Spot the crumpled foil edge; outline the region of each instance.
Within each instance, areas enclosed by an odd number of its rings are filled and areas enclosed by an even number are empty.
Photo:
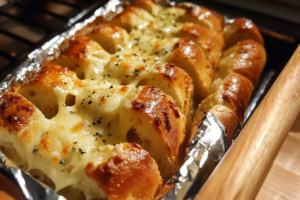
[[[227,151],[226,129],[218,119],[213,114],[208,112],[204,118],[201,124],[197,127],[197,132],[193,138],[190,142],[188,148],[190,150],[182,166],[169,181],[167,181],[160,194],[158,194],[157,199],[168,200],[183,200],[192,199],[198,192],[201,187],[205,182],[218,164]]]
[[[0,154],[0,173],[6,172],[5,173],[6,177],[7,177],[11,180],[16,183],[17,186],[21,191],[25,199],[30,200],[66,200],[64,197],[60,196],[53,191],[52,189],[43,187],[41,184],[32,177],[21,170],[17,168],[7,166],[6,164],[6,160],[5,156],[1,153]]]

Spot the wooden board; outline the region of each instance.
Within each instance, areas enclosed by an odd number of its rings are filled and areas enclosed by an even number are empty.
[[[292,127],[279,152],[266,179],[263,184],[257,196],[256,200],[271,200],[275,199],[280,200],[300,200],[300,113],[298,116]]]
[[[195,198],[196,200],[207,199],[213,200],[228,199],[239,199],[246,200],[255,198],[279,150],[300,110],[300,45],[295,52],[271,88],[242,131],[232,147],[231,147],[214,172]]]

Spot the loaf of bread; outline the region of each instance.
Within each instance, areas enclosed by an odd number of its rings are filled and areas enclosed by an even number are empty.
[[[227,129],[227,136],[228,146],[230,146],[238,124],[243,124],[244,116],[246,110],[251,96],[253,86],[257,81],[262,71],[266,61],[266,53],[263,44],[263,39],[256,27],[251,21],[243,18],[237,18],[239,19],[232,20],[225,25],[224,32],[225,44],[234,44],[233,46],[227,45],[222,55],[215,72],[215,79],[211,88],[209,96],[202,101],[196,112],[191,130],[191,138],[198,133],[197,129],[206,113],[210,112],[216,116]]]
[[[58,52],[44,60],[39,69],[30,76],[28,81],[16,86],[13,91],[4,93],[0,99],[0,145],[4,153],[20,168],[28,171],[35,177],[44,182],[69,199],[153,199],[160,189],[163,183],[179,169],[184,156],[184,146],[191,136],[197,133],[197,127],[205,113],[209,111],[218,117],[227,129],[228,143],[230,143],[237,124],[243,122],[243,116],[248,104],[252,89],[262,70],[266,59],[262,38],[254,24],[248,19],[238,19],[226,24],[223,16],[206,8],[185,4],[169,7],[161,7],[151,0],[137,0],[124,8],[122,12],[109,20],[99,17],[60,45]],[[198,108],[194,120],[193,115],[195,108]]]

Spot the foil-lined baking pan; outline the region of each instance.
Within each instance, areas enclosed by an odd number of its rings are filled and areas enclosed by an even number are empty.
[[[161,192],[157,197],[157,199],[171,200],[176,199],[192,199],[196,194],[225,154],[228,149],[226,139],[226,130],[219,120],[213,114],[208,113],[198,127],[198,131],[194,138],[190,141],[188,148],[189,152],[182,166],[170,180],[166,183]],[[106,5],[95,11],[94,15],[82,22],[75,25],[65,32],[55,37],[28,55],[28,59],[2,81],[0,85],[1,93],[7,91],[11,91],[14,86],[19,83],[23,83],[27,81],[30,74],[38,70],[41,62],[49,55],[56,55],[59,45],[66,39],[74,35],[79,30],[100,16],[111,18],[122,11],[124,6],[130,3],[130,1],[122,0],[110,0]],[[0,172],[3,173],[17,184],[25,199],[65,199],[59,196],[49,188],[45,188],[32,178],[25,173],[18,169],[9,167],[5,165],[5,159],[0,152]],[[256,85],[248,108],[245,114],[244,125],[266,93],[278,74],[279,69],[267,68]],[[160,0],[159,3],[164,6],[173,5],[176,3],[163,0]],[[243,126],[239,126],[236,131],[235,137],[237,137]]]

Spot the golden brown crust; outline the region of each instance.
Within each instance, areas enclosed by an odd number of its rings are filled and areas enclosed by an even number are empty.
[[[181,32],[180,30],[179,36],[182,37],[190,39],[198,43],[204,50],[208,57],[212,63],[213,66],[216,66],[220,58],[220,56],[224,46],[224,42],[222,34],[218,34],[213,31],[196,24],[188,22],[185,22],[182,27]]]
[[[230,146],[232,142],[235,132],[239,122],[235,113],[226,107],[217,105],[210,110],[210,112],[216,116],[224,126],[225,127],[227,132],[226,131],[227,142],[228,146]]]
[[[63,91],[68,92],[72,94],[74,90],[81,89],[85,87],[86,83],[77,78],[76,74],[67,67],[61,67],[57,65],[47,65],[39,70],[39,71],[34,73],[32,77],[28,82],[21,86],[17,87],[15,92],[23,96],[35,105],[44,115],[47,119],[51,119],[58,113],[59,109],[59,101],[64,100],[63,101],[64,104],[69,105],[73,104],[73,100],[68,96],[63,97],[59,100],[55,92],[59,91]]]
[[[138,112],[142,112],[148,116],[150,121],[152,121],[157,128],[164,142],[165,146],[169,149],[172,156],[177,156],[182,153],[178,151],[180,143],[179,133],[183,131],[184,129],[178,121],[177,119],[181,117],[177,106],[175,101],[173,101],[158,88],[154,86],[144,86],[138,96],[136,100],[132,101],[132,109]]]
[[[201,112],[198,108],[197,110],[194,117],[190,131],[190,135],[189,142],[189,144],[191,140],[194,139],[195,136],[199,133],[198,130],[199,125],[202,123],[207,113],[206,111],[201,110]],[[191,149],[187,148],[185,153],[186,157],[190,151],[190,150]]]
[[[93,78],[97,77],[97,75],[103,71],[103,66],[109,57],[111,55],[105,51],[96,41],[92,40],[85,36],[80,35],[72,39],[63,42],[63,44],[59,47],[61,51],[59,57],[51,61],[50,63],[55,65],[66,66],[72,70],[76,72],[77,76],[81,79],[89,78]]]
[[[67,42],[66,41],[67,45],[66,47],[64,43],[61,47],[62,49],[61,48],[60,58],[66,58],[73,59],[80,63],[83,63],[87,61],[88,59],[88,54],[91,52],[96,51],[100,51],[104,49],[98,44],[98,43],[93,40],[92,40],[85,36],[78,36],[73,39]]]
[[[152,19],[152,16],[146,11],[145,10],[138,7],[136,7],[129,5],[131,6],[126,6],[122,12],[114,17],[111,21],[111,23],[112,23],[123,28],[128,32],[131,32],[132,27],[136,27],[141,24],[144,23],[148,24],[151,23]]]
[[[262,45],[264,45],[264,41],[258,29],[254,23],[250,20],[245,18],[235,18],[235,19],[227,21],[224,28],[224,37],[226,45],[225,49],[226,49],[230,47],[240,41],[245,40],[253,40],[257,42]]]
[[[202,101],[200,106],[197,110],[194,119],[191,130],[191,137],[198,133],[197,132],[198,127],[201,123],[205,116],[208,111],[216,115],[216,116],[222,123],[227,129],[227,137],[228,145],[230,145],[236,129],[238,123],[243,124],[244,114],[248,106],[252,91],[252,84],[248,79],[241,75],[234,73],[230,73],[221,83],[214,93],[210,94],[206,99]]]
[[[258,43],[252,40],[243,40],[243,41],[236,43],[239,48],[235,59],[238,60],[234,65],[233,70],[234,72],[242,75],[249,79],[253,84],[257,81],[262,71],[266,61],[266,56],[265,49]]]
[[[1,127],[5,127],[10,132],[15,131],[17,132],[25,127],[33,120],[33,116],[36,110],[35,106],[28,101],[23,97],[19,95],[13,93],[5,92],[0,99],[1,104],[0,107],[0,125]]]
[[[177,79],[178,75],[178,74],[180,70],[173,64],[168,63],[167,65],[166,63],[166,69],[164,73],[165,77],[169,78],[170,80],[175,81]]]
[[[249,79],[253,84],[257,81],[262,71],[266,61],[266,55],[265,50],[262,45],[252,40],[243,40],[230,48],[224,52],[223,56],[220,61],[217,70],[216,77],[224,78],[230,72],[234,72],[242,75]]]
[[[234,73],[231,73],[225,80],[223,84],[222,96],[223,100],[229,104],[237,116],[240,123],[241,124],[243,123],[244,115],[245,112],[248,106],[248,105],[252,91],[252,83],[246,78],[238,74]]]
[[[158,5],[155,1],[156,0],[137,0],[130,4],[133,6],[142,8],[146,10],[150,13],[156,15],[157,15],[159,11],[160,11],[162,7]]]
[[[65,90],[70,88],[71,87],[75,86],[76,87],[84,87],[85,85],[82,81],[77,78],[76,74],[67,67],[61,67],[57,65],[48,65],[44,67],[39,71],[34,73],[32,77],[33,77],[28,83],[21,87],[29,87],[33,85],[40,85],[53,88],[58,87],[59,87]]]
[[[85,174],[92,179],[97,182],[98,185],[110,199],[116,200],[120,199],[153,199],[155,195],[159,192],[162,184],[162,180],[158,171],[158,168],[155,162],[148,153],[135,143],[123,144],[123,152],[113,157],[109,158],[107,162],[95,166],[95,164],[90,162],[85,168]]]
[[[160,7],[161,6],[158,6],[156,2],[153,0],[137,0],[130,4],[130,5],[135,7],[139,7],[144,9],[148,11],[148,12],[153,14],[157,14]]]
[[[195,43],[189,40],[185,39],[179,39],[177,43],[173,46],[172,55],[173,57],[171,61],[176,65],[183,69],[192,77],[196,89],[195,94],[197,99],[202,99],[208,95],[209,89],[212,83],[213,79],[213,70],[212,66],[206,58],[201,48]]]
[[[87,32],[85,36],[95,41],[101,45],[105,50],[112,54],[116,52],[117,50],[118,45],[124,46],[126,44],[128,37],[127,32],[122,28],[118,26],[112,24],[106,23],[102,23],[94,25],[88,32]]]
[[[193,92],[193,84],[192,86],[193,79],[183,70],[179,68],[175,65],[171,63],[169,63],[165,65],[165,70],[161,70],[160,66],[155,67],[160,71],[160,73],[164,75],[163,79],[167,79],[166,82],[171,82],[174,86],[174,88],[178,88],[179,94],[178,92],[178,96],[182,99],[179,99],[184,101],[180,102],[177,102],[177,103],[181,110],[183,114],[183,115],[188,117],[188,114],[192,105],[191,99],[193,95],[192,90]]]
[[[98,34],[104,35],[108,36],[111,35],[113,36],[111,37],[117,37],[116,35],[119,35],[119,37],[124,38],[124,36],[122,34],[124,30],[124,29],[121,28],[115,25],[107,23],[103,23],[95,25],[92,30],[88,33],[85,35]],[[112,35],[116,34],[115,36],[114,36]]]
[[[224,23],[225,23],[223,15],[221,15],[216,12],[206,8],[198,6],[185,6],[186,12],[184,16],[182,16],[182,20],[192,22],[196,24],[200,24],[200,25],[218,32],[222,33],[223,31]]]

